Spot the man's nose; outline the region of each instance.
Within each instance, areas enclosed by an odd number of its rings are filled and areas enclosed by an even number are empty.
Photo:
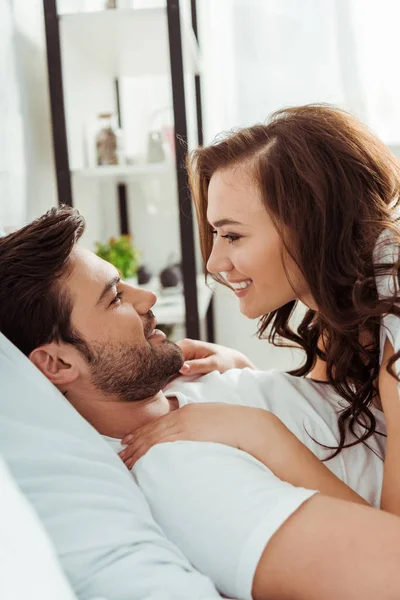
[[[218,241],[216,241],[212,249],[211,253],[207,262],[207,270],[209,273],[216,274],[230,271],[233,267],[232,263],[220,247]]]
[[[155,304],[157,300],[156,295],[152,291],[144,289],[131,287],[131,300],[134,307],[138,314],[142,315],[148,313]]]

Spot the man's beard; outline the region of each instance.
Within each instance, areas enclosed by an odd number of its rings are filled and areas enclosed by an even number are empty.
[[[89,365],[92,383],[105,394],[117,396],[123,401],[136,401],[145,399],[155,395],[164,387],[170,378],[180,370],[184,361],[181,349],[174,343],[164,339],[153,346],[147,342],[130,346],[125,342],[92,343],[88,349],[90,354]]]

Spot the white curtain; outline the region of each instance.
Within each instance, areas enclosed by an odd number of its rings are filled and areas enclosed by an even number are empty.
[[[365,113],[364,118],[372,128],[383,140],[397,152],[400,148],[400,80],[398,74],[398,67],[400,52],[399,38],[400,4],[399,0],[351,0],[351,17],[354,29],[355,46],[361,93],[364,99]]]
[[[369,125],[388,144],[400,151],[400,81],[397,75],[399,48],[398,24],[400,20],[400,1],[394,0],[198,0],[203,58],[203,72],[202,83],[205,113],[205,142],[210,142],[220,131],[264,121],[273,111],[286,106],[316,102],[328,102],[350,110]],[[255,339],[256,324],[244,318],[239,312],[236,300],[227,291],[219,289],[216,301],[216,320],[217,342],[243,350],[260,368],[286,369],[299,363],[299,356],[286,349],[276,349]]]
[[[206,118],[207,134],[210,139],[222,129],[263,121],[272,112],[285,106],[314,102],[328,102],[347,108],[364,120],[389,144],[400,144],[400,80],[397,75],[399,50],[398,25],[400,18],[400,1],[394,0],[264,0],[200,0],[202,44],[204,65],[205,106],[209,108]]]
[[[21,107],[21,98],[18,81],[16,62],[14,27],[10,0],[0,0],[0,222],[6,229],[21,226],[26,220],[26,201],[24,140]]]

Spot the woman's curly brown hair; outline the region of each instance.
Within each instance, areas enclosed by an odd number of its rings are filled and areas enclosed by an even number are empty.
[[[364,442],[376,431],[376,420],[370,407],[377,390],[380,361],[379,335],[381,318],[389,312],[400,316],[399,297],[379,298],[375,279],[377,275],[389,276],[398,283],[400,262],[374,264],[373,254],[378,239],[383,230],[390,230],[392,243],[400,244],[400,232],[398,212],[400,185],[400,164],[385,145],[354,117],[346,112],[326,105],[309,105],[280,110],[266,123],[232,132],[211,146],[198,148],[188,158],[189,179],[198,219],[203,260],[206,265],[212,249],[212,229],[207,220],[207,198],[210,179],[216,171],[244,164],[260,189],[263,202],[281,237],[283,253],[292,257],[300,269],[318,309],[307,311],[297,330],[293,330],[289,322],[298,301],[293,301],[260,318],[258,336],[266,335],[275,346],[300,346],[306,353],[305,364],[289,373],[295,376],[305,376],[312,370],[318,357],[326,362],[328,381],[347,404],[339,416],[339,442],[333,457],[345,447]],[[393,376],[393,364],[400,356],[400,352],[390,358],[388,369]],[[356,441],[346,443],[348,430],[356,436]],[[362,435],[356,433],[356,424],[361,425]],[[221,283],[227,283],[219,276],[212,276]]]

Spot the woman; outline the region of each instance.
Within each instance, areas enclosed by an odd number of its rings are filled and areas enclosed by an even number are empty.
[[[377,429],[376,408],[383,409],[387,424],[387,444],[381,504],[384,510],[400,515],[400,405],[397,387],[396,362],[400,355],[398,272],[400,166],[388,149],[364,126],[344,111],[325,106],[313,105],[278,111],[267,124],[239,130],[214,145],[196,150],[189,159],[190,183],[197,212],[204,263],[214,279],[231,288],[239,299],[241,312],[250,318],[260,318],[259,338],[269,330],[269,340],[278,345],[296,345],[304,349],[307,356],[302,367],[292,372],[294,377],[325,381],[343,407],[338,420],[339,436],[337,447],[331,450],[334,457],[349,445],[364,443],[381,433]],[[181,411],[176,411],[140,434],[123,455],[124,460],[132,456],[136,459],[155,442],[176,439],[204,439],[237,444],[237,434],[227,426],[222,438],[217,408],[210,404],[207,419],[203,407],[193,407],[184,427],[170,427],[182,420]],[[187,342],[186,358],[209,360],[214,351],[201,344],[196,347]],[[298,301],[303,302],[308,309],[296,332],[289,322]],[[233,364],[228,350],[216,350],[219,369]],[[196,425],[196,413],[202,408],[203,430]],[[189,362],[181,373],[195,372],[196,363]],[[241,448],[248,451],[246,439],[241,437]],[[307,466],[318,471],[322,468],[313,462]],[[163,421],[169,424],[168,433],[163,430]]]

